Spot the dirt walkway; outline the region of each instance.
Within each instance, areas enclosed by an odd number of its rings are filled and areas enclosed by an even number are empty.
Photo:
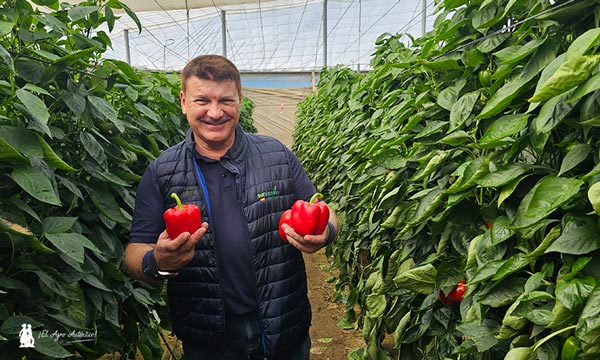
[[[302,101],[312,90],[311,88],[277,89],[244,88],[242,93],[254,102],[255,106],[253,114],[253,122],[259,134],[272,136],[278,139],[291,148],[293,141],[292,135],[295,124],[295,120],[298,102]]]
[[[343,330],[336,325],[344,313],[344,305],[332,301],[334,290],[334,284],[326,281],[331,275],[324,250],[320,250],[316,253],[304,256],[308,281],[308,293],[313,311],[313,318],[310,333],[312,342],[311,355],[311,360],[347,360],[347,354],[355,349],[365,346],[360,331],[350,330]]]

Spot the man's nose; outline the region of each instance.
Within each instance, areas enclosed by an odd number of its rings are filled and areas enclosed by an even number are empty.
[[[211,118],[220,118],[223,114],[223,112],[221,104],[217,103],[211,103],[209,106],[207,113],[207,115]]]

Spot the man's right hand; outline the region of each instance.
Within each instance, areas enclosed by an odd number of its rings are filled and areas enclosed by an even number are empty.
[[[154,249],[154,255],[156,263],[159,269],[165,271],[176,271],[183,267],[192,260],[196,244],[199,240],[206,232],[208,227],[208,223],[204,222],[198,230],[192,234],[185,232],[174,239],[169,238],[166,230],[160,234]]]
[[[175,239],[170,239],[165,230],[160,234],[156,244],[140,243],[129,243],[126,248],[124,254],[124,261],[128,274],[133,278],[147,282],[151,280],[143,273],[142,266],[142,260],[147,252],[154,249],[154,255],[158,268],[163,271],[176,271],[186,265],[193,257],[196,244],[206,232],[208,227],[208,223],[204,222],[201,226],[194,234],[184,233],[180,235]]]

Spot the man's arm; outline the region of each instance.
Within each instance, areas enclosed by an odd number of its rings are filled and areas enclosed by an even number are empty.
[[[142,260],[144,256],[148,251],[153,250],[156,246],[155,244],[139,243],[129,243],[125,249],[124,254],[124,264],[127,272],[132,278],[143,281],[148,282],[155,280],[143,274],[142,265]]]

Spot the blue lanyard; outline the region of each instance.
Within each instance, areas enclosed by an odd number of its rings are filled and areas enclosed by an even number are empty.
[[[193,159],[193,161],[198,179],[200,183],[204,196],[209,215],[209,220],[212,219],[210,200],[208,191],[205,179],[196,159]]]

